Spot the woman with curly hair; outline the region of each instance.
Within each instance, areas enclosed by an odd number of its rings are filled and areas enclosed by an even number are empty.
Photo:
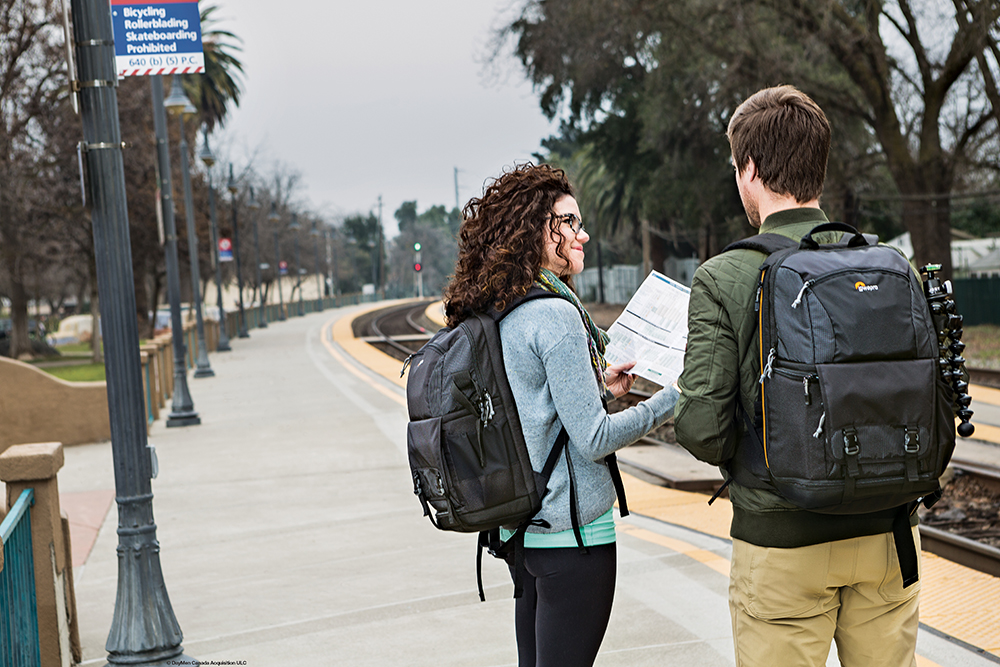
[[[583,246],[589,239],[570,185],[563,170],[527,163],[508,170],[487,186],[482,197],[470,200],[463,212],[456,272],[444,295],[447,324],[455,326],[472,313],[493,308],[500,312],[535,286],[562,298],[538,298],[524,302],[499,322],[505,367],[534,470],[540,471],[563,427],[570,438],[550,478],[541,509],[524,537],[524,595],[516,600],[515,624],[520,667],[572,667],[593,665],[611,614],[616,574],[615,526],[612,510],[616,492],[605,457],[633,442],[667,420],[677,399],[676,389],[668,388],[622,413],[608,414],[605,401],[626,394],[635,378],[627,373],[635,363],[607,367],[603,354],[609,336],[595,325],[572,289],[572,277],[584,269]]]

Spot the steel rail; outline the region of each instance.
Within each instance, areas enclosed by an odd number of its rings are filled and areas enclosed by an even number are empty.
[[[424,329],[412,323],[411,318],[411,312],[416,309],[412,303],[399,307],[391,308],[387,309],[373,319],[369,326],[373,333],[380,338],[382,342],[389,345],[395,349],[408,355],[414,353],[413,349],[400,344],[390,336],[382,331],[379,325],[384,320],[390,317],[398,317],[400,313],[406,311],[405,318],[408,324],[417,328],[423,333],[427,333]]]
[[[981,368],[972,368],[967,365],[966,369],[969,375],[969,380],[970,384],[977,384],[989,387],[1000,388],[1000,370]]]

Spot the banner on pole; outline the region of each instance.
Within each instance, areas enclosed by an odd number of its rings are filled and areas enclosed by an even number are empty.
[[[204,71],[204,60],[198,3],[187,0],[111,0],[111,5],[117,72],[119,77],[134,76],[200,73]]]

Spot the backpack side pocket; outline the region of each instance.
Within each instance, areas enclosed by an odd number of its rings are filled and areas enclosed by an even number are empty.
[[[414,484],[414,492],[423,504],[425,515],[430,517],[435,526],[441,529],[454,530],[458,529],[458,518],[445,487],[445,463],[442,450],[441,429],[441,418],[435,418],[409,422],[407,426],[407,451]]]

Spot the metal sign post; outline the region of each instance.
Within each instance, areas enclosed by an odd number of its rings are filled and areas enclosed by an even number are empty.
[[[175,427],[201,424],[187,385],[186,350],[180,306],[180,284],[176,229],[162,78],[162,74],[195,73],[204,71],[204,60],[202,52],[200,18],[197,2],[177,2],[157,0],[111,0],[111,23],[114,34],[115,62],[118,76],[154,76],[151,80],[154,126],[156,132],[161,215],[164,223],[167,281],[174,354],[174,390],[171,412],[167,420],[167,427]]]
[[[79,80],[72,83],[79,96],[84,139],[81,145],[90,176],[88,191],[92,214],[98,285],[102,307],[109,412],[118,514],[118,586],[114,616],[106,647],[110,664],[150,664],[182,657],[182,633],[173,612],[162,575],[152,507],[152,459],[146,436],[146,413],[139,348],[120,129],[119,124],[111,13],[107,0],[72,0],[73,33],[79,66]]]

